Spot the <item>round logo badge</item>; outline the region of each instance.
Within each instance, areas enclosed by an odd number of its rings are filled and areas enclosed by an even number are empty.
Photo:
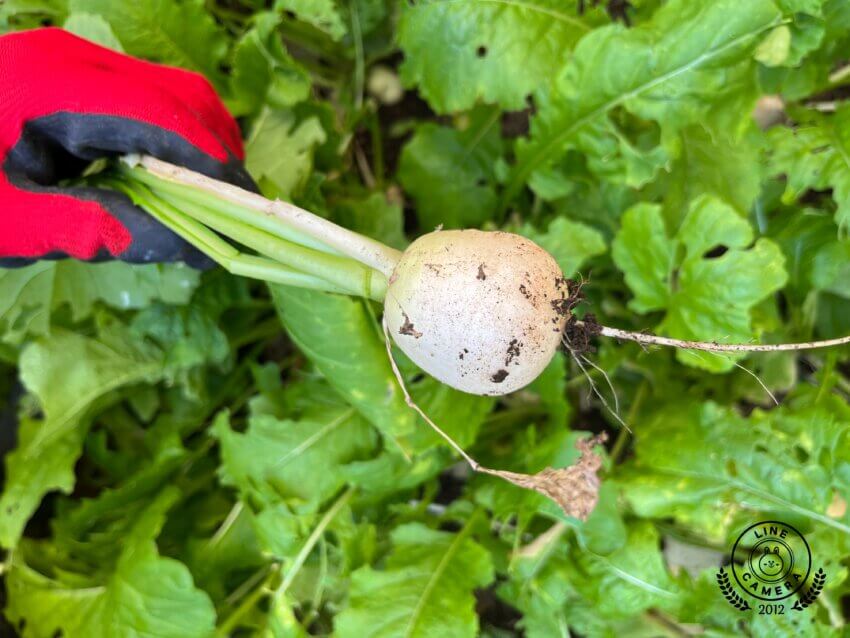
[[[732,550],[732,569],[733,575],[739,586],[748,594],[761,600],[776,601],[790,597],[804,587],[811,571],[812,561],[810,549],[803,535],[790,525],[776,521],[763,521],[750,526],[738,537]]]

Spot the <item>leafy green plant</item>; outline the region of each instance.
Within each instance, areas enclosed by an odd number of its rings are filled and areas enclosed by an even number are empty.
[[[7,630],[25,636],[439,636],[681,635],[698,629],[714,635],[842,635],[850,548],[849,349],[719,355],[605,340],[580,356],[558,355],[527,389],[501,398],[464,394],[424,375],[399,349],[393,352],[412,399],[454,440],[485,466],[526,474],[573,466],[589,433],[608,433],[596,507],[583,522],[543,496],[470,470],[406,403],[386,354],[380,319],[381,259],[437,226],[509,230],[530,238],[552,253],[565,276],[584,280],[585,305],[605,325],[681,339],[781,343],[850,335],[850,244],[847,239],[846,110],[850,7],[844,0],[640,0],[619,13],[603,3],[356,0],[114,3],[91,0],[9,0],[0,6],[0,29],[11,30],[53,23],[130,54],[205,72],[245,127],[249,168],[266,197],[285,199],[380,243],[373,270],[296,231],[274,237],[225,207],[130,169],[98,175],[215,253],[227,268],[198,274],[185,267],[53,262],[0,272],[0,386],[17,421],[17,442],[6,455],[0,510]],[[815,603],[783,617],[731,607],[716,584],[716,572],[742,527],[770,517],[790,521],[804,533],[827,578]],[[257,252],[238,250],[216,231]],[[396,88],[378,91],[376,77]]]

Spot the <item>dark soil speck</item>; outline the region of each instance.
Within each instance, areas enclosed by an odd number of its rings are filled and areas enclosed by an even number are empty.
[[[571,316],[568,320],[564,329],[564,338],[569,348],[573,353],[582,354],[595,352],[592,342],[593,337],[601,333],[601,327],[593,313],[586,313],[580,323],[575,316]]]
[[[399,334],[407,336],[412,336],[417,339],[421,337],[423,333],[416,330],[413,323],[410,320],[407,314],[403,312],[404,322],[399,330]]]
[[[509,375],[508,371],[501,369],[491,376],[491,381],[495,383],[500,383],[504,381]]]
[[[507,355],[505,361],[506,366],[510,364],[514,359],[520,355],[522,345],[517,339],[513,339],[510,343],[507,349]]]

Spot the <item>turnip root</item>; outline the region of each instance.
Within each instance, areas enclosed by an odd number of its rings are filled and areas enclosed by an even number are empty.
[[[403,352],[421,368],[442,382],[465,392],[486,395],[503,395],[523,387],[534,380],[552,359],[559,345],[568,313],[566,309],[567,285],[555,260],[544,250],[528,239],[511,233],[470,230],[434,231],[419,238],[403,253],[390,278],[384,306],[386,321],[391,335]]]

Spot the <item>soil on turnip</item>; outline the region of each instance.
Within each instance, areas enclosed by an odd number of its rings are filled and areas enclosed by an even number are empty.
[[[552,305],[560,317],[566,317],[564,328],[564,341],[570,345],[570,349],[573,354],[578,355],[596,351],[592,344],[593,338],[601,333],[601,326],[596,319],[595,315],[587,312],[580,321],[573,312],[575,308],[585,301],[585,296],[582,288],[585,283],[564,278],[558,281],[559,289],[564,288],[566,293],[562,299],[553,300]]]
[[[422,337],[423,333],[415,329],[414,324],[410,320],[407,314],[403,312],[404,321],[402,325],[399,329],[399,334],[407,336],[411,336],[417,339]]]
[[[576,355],[595,352],[595,348],[592,344],[593,338],[601,333],[601,326],[596,319],[594,314],[588,312],[580,322],[574,315],[570,316],[565,326],[564,333],[565,340],[570,344],[571,352]]]
[[[502,383],[509,375],[508,370],[501,369],[491,376],[492,383]]]
[[[516,339],[513,339],[510,343],[507,350],[505,362],[505,366],[508,366],[516,358],[521,354],[521,348],[523,344]]]

